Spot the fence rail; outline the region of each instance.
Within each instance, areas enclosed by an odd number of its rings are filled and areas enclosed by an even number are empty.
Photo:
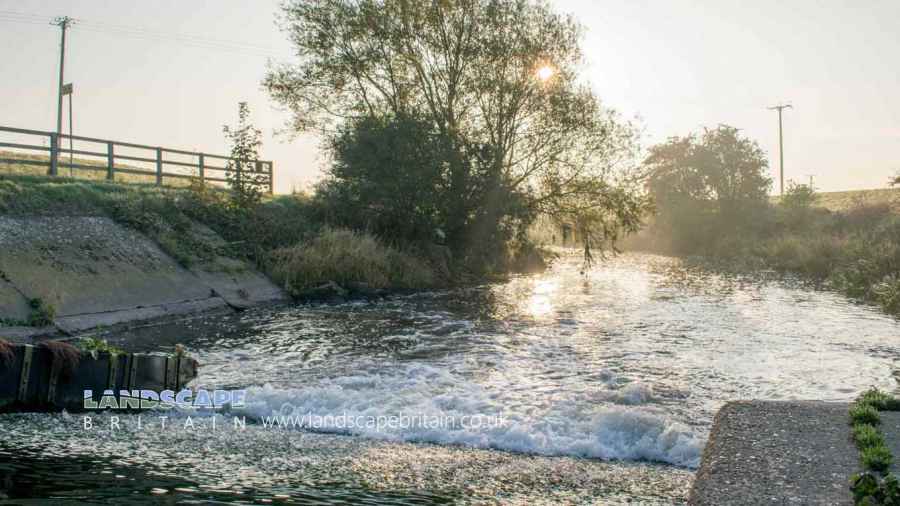
[[[166,178],[185,179],[197,179],[204,183],[208,182],[227,183],[229,172],[239,179],[245,174],[259,176],[271,195],[274,189],[274,179],[273,162],[261,160],[239,160],[226,156],[73,135],[34,130],[0,126],[0,133],[31,137],[40,137],[49,141],[49,146],[30,143],[0,141],[0,148],[11,148],[19,151],[0,151],[0,163],[39,166],[47,166],[47,175],[58,176],[60,168],[65,168],[83,171],[106,172],[105,179],[112,181],[116,179],[116,174],[127,174],[155,178],[156,185],[163,185]],[[72,141],[97,145],[105,145],[105,150],[95,151],[84,149],[72,149]],[[48,157],[44,159],[11,158],[3,156],[9,154],[35,154]],[[117,164],[117,160],[153,164],[151,169]],[[94,164],[76,163],[75,155],[91,157]],[[192,161],[176,160],[177,156],[192,157]],[[68,140],[70,144],[69,150],[62,146],[62,142]],[[208,164],[209,160],[218,161],[222,165]],[[132,152],[123,155],[121,147]]]

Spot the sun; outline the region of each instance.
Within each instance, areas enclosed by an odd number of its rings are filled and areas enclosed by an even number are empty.
[[[553,77],[556,73],[556,70],[552,67],[548,65],[544,65],[537,69],[537,77],[542,81],[547,81]]]

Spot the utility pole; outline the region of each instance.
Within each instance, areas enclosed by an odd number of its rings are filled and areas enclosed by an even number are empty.
[[[813,190],[814,188],[814,174],[809,174],[807,175],[809,178],[809,186],[810,190]]]
[[[59,80],[57,92],[58,96],[58,108],[56,132],[57,136],[57,149],[60,142],[59,137],[62,127],[63,102],[64,90],[64,69],[65,53],[66,29],[75,21],[67,16],[55,18],[51,24],[61,27],[60,63],[59,68]]]
[[[778,110],[779,128],[779,145],[780,167],[780,191],[782,198],[784,194],[784,167],[783,144],[782,112],[783,110],[792,108],[792,105],[788,104],[783,104],[769,107],[770,110]]]

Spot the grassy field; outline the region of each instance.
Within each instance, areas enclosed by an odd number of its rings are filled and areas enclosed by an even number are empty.
[[[900,187],[895,188],[889,188],[866,190],[862,190],[835,192],[824,192],[818,194],[817,205],[833,211],[842,211],[866,205],[871,205],[888,204],[895,212],[900,212]]]
[[[49,155],[41,155],[29,154],[18,152],[0,150],[0,158],[16,159],[41,162],[45,165],[38,165],[18,163],[0,162],[0,175],[42,176],[46,176],[49,168]],[[69,168],[61,164],[69,161],[68,155],[60,158],[59,176],[96,181],[106,181],[107,171],[107,162],[103,160],[80,158],[74,158],[72,163],[86,166],[97,167],[97,170]],[[121,173],[115,173],[115,182],[132,183],[156,183],[155,175],[145,175]],[[163,181],[166,186],[177,186],[184,187],[189,185],[189,180],[181,178],[170,178],[164,177]],[[155,170],[131,165],[116,163],[116,169]]]
[[[817,193],[817,200],[815,205],[832,211],[844,211],[865,206],[869,206],[887,204],[896,212],[900,212],[900,187],[895,188],[885,188],[865,190],[858,190],[834,192],[825,192]],[[773,197],[771,202],[776,203],[780,200],[777,197]]]

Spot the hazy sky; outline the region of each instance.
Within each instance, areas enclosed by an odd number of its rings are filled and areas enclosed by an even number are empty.
[[[787,100],[796,108],[785,112],[785,178],[805,181],[813,173],[817,187],[826,190],[884,187],[889,176],[900,168],[900,2],[893,0],[840,1],[634,0],[558,0],[552,3],[561,11],[574,13],[587,29],[584,45],[590,64],[586,74],[601,98],[628,116],[640,116],[646,144],[727,122],[758,141],[769,155],[773,177],[777,168],[777,117],[765,107]],[[292,52],[283,34],[273,25],[278,2],[265,0],[152,1],[0,0],[0,125],[47,130],[55,129],[59,29],[45,23],[51,16],[68,15],[78,19],[67,40],[66,80],[75,83],[75,134],[225,154],[221,125],[236,121],[237,101],[249,101],[255,123],[266,132],[262,157],[276,161],[276,191],[284,193],[315,179],[322,163],[315,138],[305,137],[292,141],[272,135],[285,119],[259,87],[267,58],[287,59]]]

